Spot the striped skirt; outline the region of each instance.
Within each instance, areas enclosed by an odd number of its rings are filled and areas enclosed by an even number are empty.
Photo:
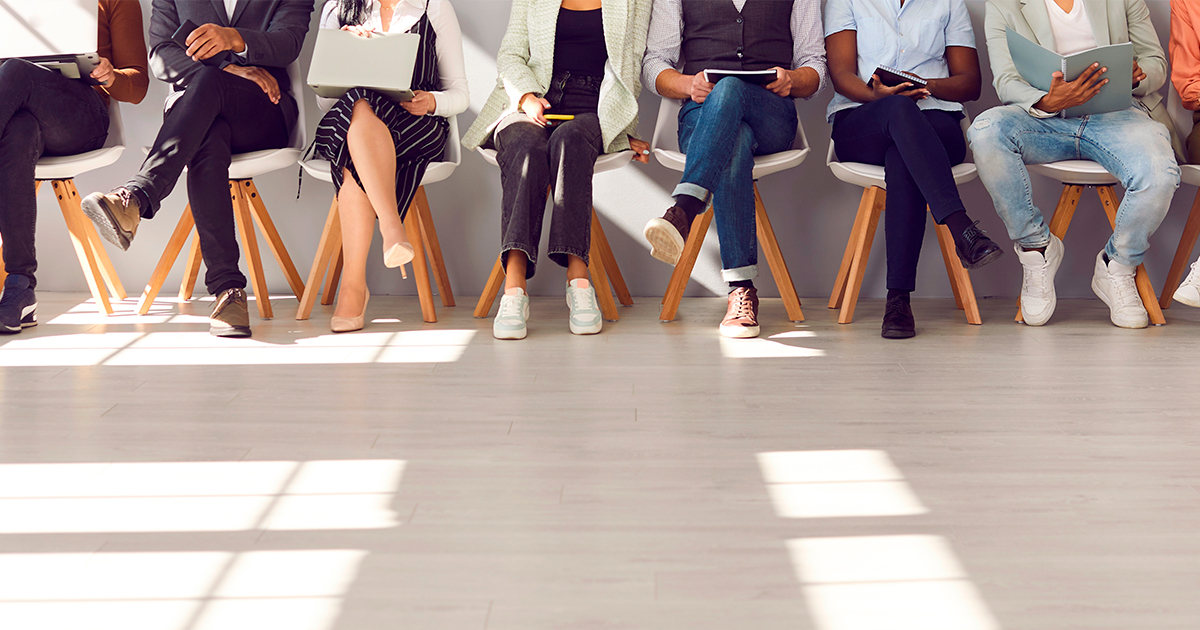
[[[339,192],[343,184],[344,171],[348,170],[361,189],[363,186],[351,158],[346,139],[354,105],[359,100],[365,100],[379,118],[390,130],[396,150],[396,193],[398,204],[397,210],[403,219],[430,162],[443,158],[449,123],[445,118],[433,115],[414,116],[386,96],[366,88],[353,88],[343,95],[322,119],[316,131],[313,148],[315,155],[330,162],[335,189]]]

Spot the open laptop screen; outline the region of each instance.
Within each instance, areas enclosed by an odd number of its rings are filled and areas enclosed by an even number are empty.
[[[92,53],[97,51],[98,27],[98,2],[94,0],[0,0],[0,58],[64,56]]]

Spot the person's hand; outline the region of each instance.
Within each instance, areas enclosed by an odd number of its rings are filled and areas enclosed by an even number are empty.
[[[1134,60],[1132,68],[1132,88],[1137,88],[1141,81],[1147,79],[1147,74],[1143,72],[1136,60]]]
[[[436,99],[433,94],[425,91],[416,90],[414,93],[414,98],[410,101],[400,103],[401,107],[414,116],[424,116],[435,111],[436,107]]]
[[[91,78],[98,80],[102,86],[110,86],[116,75],[114,67],[107,58],[101,57],[98,65],[90,74]]]
[[[766,85],[766,89],[780,96],[789,97],[791,94],[793,84],[791,72],[781,67],[775,67],[776,75],[776,80]]]
[[[548,126],[548,122],[544,117],[545,110],[551,108],[551,104],[545,98],[541,98],[532,93],[527,93],[522,98],[519,104],[519,108],[523,111],[532,122],[542,127]]]
[[[225,51],[231,50],[237,54],[246,51],[246,44],[239,32],[233,28],[222,27],[212,23],[199,26],[189,34],[185,42],[188,46],[186,52],[195,61],[203,61]]]
[[[268,72],[262,68],[250,66],[241,66],[234,64],[230,64],[224,68],[225,71],[253,82],[260,86],[267,95],[274,105],[280,103],[281,93],[278,83],[274,77]]]
[[[916,102],[928,97],[930,93],[928,89],[915,87],[913,83],[909,82],[904,82],[893,87],[889,87],[884,84],[878,75],[872,75],[872,81],[871,85],[872,93],[872,100],[875,101],[897,94],[910,97]]]
[[[633,159],[647,165],[649,161],[649,153],[650,145],[646,141],[631,137],[629,139],[630,148],[634,153]]]
[[[698,104],[702,104],[714,87],[715,84],[708,82],[705,78],[705,73],[702,71],[692,77],[691,83],[688,91],[691,99]]]
[[[1054,113],[1082,105],[1092,99],[1109,80],[1102,76],[1107,71],[1106,67],[1100,67],[1098,63],[1094,63],[1087,69],[1074,81],[1065,81],[1063,72],[1054,72],[1052,76],[1052,83],[1049,92],[1034,106],[1044,111]]]
[[[364,38],[370,38],[372,34],[372,30],[362,25],[346,25],[341,27],[341,30],[349,32]]]

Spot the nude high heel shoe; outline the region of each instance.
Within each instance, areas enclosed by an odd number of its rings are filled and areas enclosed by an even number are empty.
[[[415,251],[410,243],[396,243],[384,252],[384,263],[387,268],[394,268],[399,267],[412,261],[415,256]]]
[[[365,315],[366,308],[369,301],[370,295],[368,291],[364,304],[362,313],[356,317],[340,317],[336,316],[332,317],[330,325],[332,332],[337,333],[352,332],[360,330],[364,327]]]

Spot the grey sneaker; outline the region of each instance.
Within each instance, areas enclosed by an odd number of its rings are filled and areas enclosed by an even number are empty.
[[[1135,279],[1136,268],[1111,260],[1105,263],[1103,250],[1097,256],[1094,276],[1091,285],[1094,292],[1110,309],[1110,319],[1114,325],[1124,328],[1137,329],[1148,327],[1148,315],[1137,289]]]
[[[496,339],[506,339],[515,340],[524,339],[527,335],[527,321],[529,317],[529,297],[525,294],[524,290],[518,289],[519,293],[515,295],[504,294],[501,298],[498,312],[493,325],[493,334]]]
[[[574,285],[585,281],[574,280],[567,283],[566,300],[570,309],[569,326],[572,333],[578,335],[589,335],[601,332],[603,324],[603,319],[594,288],[590,285],[582,288]]]
[[[232,288],[222,292],[218,296],[210,318],[210,334],[219,337],[242,338],[251,336],[247,303],[247,297],[243,288]]]
[[[94,223],[100,236],[123,250],[127,250],[136,233],[140,220],[140,205],[137,198],[129,188],[119,187],[108,194],[96,193],[89,194],[82,201],[82,210]]]

